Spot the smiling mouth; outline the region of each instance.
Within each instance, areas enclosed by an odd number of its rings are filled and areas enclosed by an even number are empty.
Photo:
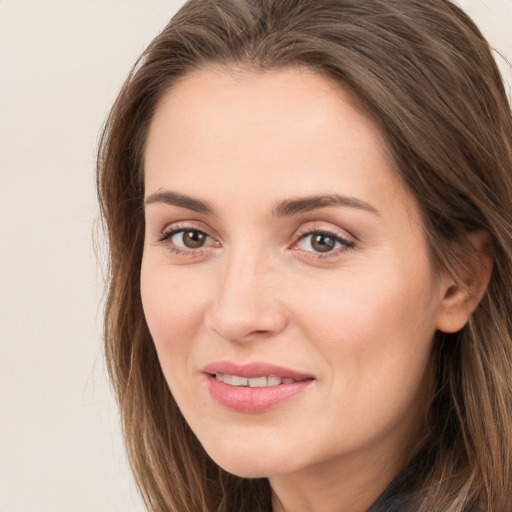
[[[267,376],[253,377],[252,378],[222,373],[211,374],[216,380],[232,386],[241,387],[261,388],[278,386],[284,384],[292,384],[300,381],[290,378],[288,378],[271,375]]]

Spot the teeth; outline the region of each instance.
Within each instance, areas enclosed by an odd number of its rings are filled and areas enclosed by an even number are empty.
[[[296,381],[290,378],[283,378],[276,376],[265,376],[250,378],[226,374],[216,373],[215,377],[217,380],[230,385],[244,387],[251,387],[255,388],[276,386],[282,384],[290,384]]]
[[[267,381],[268,379],[268,386],[273,386],[278,385],[282,383],[282,379],[280,377],[274,376],[268,376]]]
[[[235,375],[231,376],[231,384],[235,386],[247,386],[248,384],[249,379],[244,377],[234,376]]]
[[[223,375],[224,374],[217,374],[217,379],[227,384],[232,384],[232,376],[227,374]]]
[[[267,377],[263,376],[264,377],[253,378],[249,378],[248,381],[249,387],[267,387],[268,385],[268,381]]]

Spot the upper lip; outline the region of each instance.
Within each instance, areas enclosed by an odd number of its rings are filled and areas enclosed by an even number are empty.
[[[292,369],[264,362],[253,362],[244,364],[240,364],[230,361],[219,361],[207,365],[203,368],[203,372],[213,375],[218,373],[232,375],[249,378],[253,378],[272,375],[277,377],[288,378],[295,380],[313,379],[312,375],[299,372]]]

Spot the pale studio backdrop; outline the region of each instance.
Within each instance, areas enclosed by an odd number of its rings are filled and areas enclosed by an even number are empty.
[[[97,215],[94,186],[94,156],[98,133],[116,93],[136,57],[183,2],[179,0],[0,0],[0,435],[0,512],[143,512],[143,507],[131,480],[120,437],[116,407],[106,379],[100,340],[102,280],[93,249],[93,225]],[[512,62],[512,0],[461,0],[461,4],[474,18],[495,47]],[[512,81],[512,71],[502,58],[497,58],[509,85]]]

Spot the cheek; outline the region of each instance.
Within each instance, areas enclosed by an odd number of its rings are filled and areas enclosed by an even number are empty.
[[[194,274],[182,268],[177,269],[165,264],[155,264],[143,261],[141,272],[141,294],[144,312],[163,373],[172,394],[188,421],[197,406],[197,389],[190,386],[190,378],[193,367],[193,360],[194,341],[200,337],[209,294],[204,285]]]
[[[418,268],[408,267],[394,270],[388,266],[386,275],[377,271],[357,272],[348,272],[341,276],[339,282],[333,281],[317,287],[314,293],[302,293],[301,312],[294,315],[309,339],[316,340],[316,345],[329,365],[333,381],[345,387],[350,386],[355,397],[366,391],[367,395],[382,396],[381,390],[387,387],[395,393],[400,393],[400,388],[408,384],[411,394],[418,386],[430,358],[431,348],[435,327],[437,312],[429,266],[420,264]]]
[[[322,333],[327,334],[333,330],[345,339],[346,335],[350,335],[352,343],[360,339],[369,342],[367,335],[373,331],[392,331],[396,334],[421,330],[435,325],[435,307],[430,284],[426,278],[421,278],[413,272],[404,274],[389,272],[389,279],[369,273],[364,276],[360,273],[346,274],[339,278],[335,278],[322,284],[296,291],[295,295],[301,298],[297,305],[301,310],[300,315],[293,315],[299,318],[307,318],[313,329],[321,337]]]
[[[154,265],[143,261],[141,272],[141,294],[143,307],[147,323],[152,336],[160,359],[164,366],[170,363],[177,367],[178,360],[182,363],[180,356],[186,357],[187,352],[190,348],[190,340],[195,338],[202,325],[202,321],[207,305],[208,292],[192,273],[184,272],[173,272],[171,267],[164,265]]]
[[[300,316],[301,330],[313,342],[324,363],[323,402],[329,404],[329,413],[313,408],[307,413],[312,417],[323,414],[326,418],[322,425],[336,425],[335,436],[329,429],[323,434],[332,439],[325,447],[326,452],[364,445],[371,439],[379,439],[395,431],[404,434],[416,427],[423,416],[430,392],[430,367],[432,342],[435,329],[435,308],[425,296],[426,290],[413,280],[378,281],[369,277],[352,281],[345,275],[343,291],[336,287],[329,287],[329,293],[321,293],[320,287],[304,305]],[[347,417],[351,421],[341,421]]]

